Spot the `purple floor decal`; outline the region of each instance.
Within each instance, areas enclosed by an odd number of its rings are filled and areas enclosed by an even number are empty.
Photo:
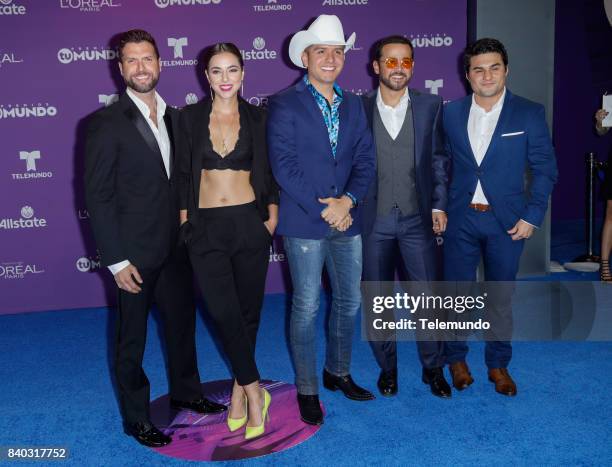
[[[244,459],[263,456],[290,448],[306,440],[316,433],[320,427],[306,424],[300,420],[296,396],[296,387],[288,383],[266,380],[260,383],[271,393],[272,401],[269,411],[270,421],[266,423],[264,435],[248,441],[244,439],[244,427],[231,434],[226,424],[227,413],[211,415],[204,415],[188,411],[175,411],[170,408],[168,395],[160,397],[151,403],[151,413],[152,421],[159,429],[172,436],[174,442],[162,448],[154,449],[159,453],[170,457],[198,461],[219,461]],[[226,380],[202,383],[202,391],[205,397],[220,403],[229,404],[232,381]]]

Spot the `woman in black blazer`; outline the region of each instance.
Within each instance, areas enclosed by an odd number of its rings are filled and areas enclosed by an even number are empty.
[[[234,431],[246,425],[245,438],[251,439],[264,433],[264,423],[271,398],[268,392],[259,386],[260,377],[254,358],[256,338],[264,292],[271,240],[278,221],[278,188],[271,174],[267,155],[265,111],[248,103],[239,96],[244,75],[242,55],[233,43],[218,43],[208,49],[205,60],[205,73],[211,87],[211,97],[183,109],[181,117],[180,157],[181,173],[181,220],[193,267],[209,313],[216,325],[235,377],[227,423],[230,430]]]

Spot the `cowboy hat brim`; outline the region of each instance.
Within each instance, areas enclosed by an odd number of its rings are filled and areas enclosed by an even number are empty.
[[[307,30],[296,32],[292,38],[289,45],[289,56],[293,64],[301,68],[306,68],[302,62],[301,56],[303,51],[311,45],[335,45],[344,46],[344,51],[346,52],[352,48],[355,42],[356,36],[354,31],[346,41],[323,41]]]

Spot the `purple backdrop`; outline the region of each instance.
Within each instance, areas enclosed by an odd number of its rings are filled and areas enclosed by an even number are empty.
[[[321,13],[338,14],[347,34],[357,31],[356,48],[348,53],[346,65],[338,83],[344,88],[362,94],[374,86],[368,63],[370,47],[379,38],[396,32],[414,40],[416,65],[411,86],[442,95],[447,101],[464,95],[457,61],[466,39],[466,0],[195,0],[0,0],[0,28],[3,37],[0,46],[0,126],[2,138],[0,201],[0,314],[106,305],[114,300],[109,272],[100,266],[89,225],[82,193],[83,125],[86,116],[111,101],[122,88],[113,49],[110,45],[114,34],[132,28],[147,28],[156,38],[164,62],[158,90],[167,102],[178,107],[203,97],[205,84],[198,74],[197,59],[203,47],[217,41],[233,41],[243,50],[246,59],[244,97],[254,104],[264,104],[268,96],[295,82],[301,72],[288,64],[287,49],[290,36]],[[281,243],[276,239],[271,254],[267,293],[283,292],[288,283]]]

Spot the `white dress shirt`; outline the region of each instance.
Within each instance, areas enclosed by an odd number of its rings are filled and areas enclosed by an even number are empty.
[[[376,102],[381,119],[387,131],[394,141],[398,136],[405,119],[406,112],[410,101],[408,89],[407,87],[399,102],[395,107],[390,106],[384,103],[379,88],[377,92]]]
[[[473,94],[469,115],[467,127],[468,131],[469,142],[477,163],[480,166],[489,146],[503,107],[506,90],[505,87],[502,94],[499,99],[488,112],[476,103]],[[485,196],[479,179],[471,202],[479,204],[490,204]]]
[[[142,114],[147,122],[158,144],[162,157],[167,176],[170,177],[170,142],[166,126],[163,118],[166,110],[166,103],[157,92],[155,92],[157,116],[157,125],[154,124],[150,117],[151,113],[148,105],[134,94],[129,87],[126,92]],[[131,264],[127,259],[108,266],[113,276],[126,267]]]

